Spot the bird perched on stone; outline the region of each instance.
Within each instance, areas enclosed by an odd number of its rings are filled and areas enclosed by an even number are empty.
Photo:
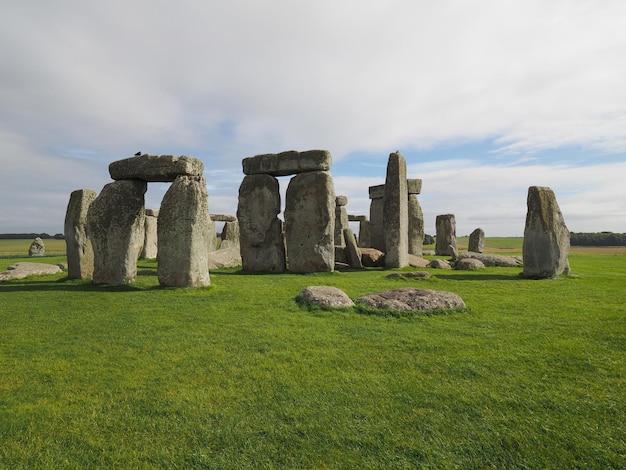
[[[135,156],[140,156],[141,155],[141,151],[139,151],[135,153]]]

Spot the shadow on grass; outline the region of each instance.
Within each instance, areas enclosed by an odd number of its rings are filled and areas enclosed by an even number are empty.
[[[167,289],[159,285],[142,287],[130,284],[116,286],[104,285],[97,285],[90,281],[71,281],[66,277],[58,280],[51,281],[37,280],[27,280],[21,279],[15,283],[8,281],[0,283],[0,292],[41,292],[46,291],[89,292],[136,292],[159,289]]]
[[[433,274],[433,277],[439,278],[439,279],[467,281],[479,281],[500,280],[498,281],[507,280],[524,280],[524,278],[520,276],[520,273],[514,274],[501,274],[472,272],[471,274],[458,274],[458,271],[446,272],[442,271]]]

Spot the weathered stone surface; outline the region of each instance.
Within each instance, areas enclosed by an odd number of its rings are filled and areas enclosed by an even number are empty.
[[[123,180],[138,179],[149,182],[171,182],[175,180],[177,176],[202,176],[204,169],[202,161],[194,157],[186,156],[176,156],[168,155],[156,156],[145,154],[143,155],[124,159],[113,162],[109,165],[109,172],[112,179],[117,180]]]
[[[503,255],[468,252],[459,253],[458,259],[459,261],[464,259],[471,258],[479,260],[487,267],[517,267],[522,266],[522,259],[518,256],[509,256]]]
[[[452,267],[448,261],[440,259],[434,259],[429,262],[428,267],[434,268],[437,269],[452,269]]]
[[[378,249],[385,252],[385,240],[383,223],[384,201],[382,197],[371,199],[370,208],[370,221],[369,223],[370,247]],[[384,185],[382,185],[383,189]]]
[[[349,220],[347,211],[346,207],[347,201],[347,197],[343,196],[336,196],[335,217],[334,242],[336,246],[345,246],[346,242],[344,236],[343,230],[349,227]]]
[[[358,299],[358,302],[377,309],[408,310],[427,310],[442,309],[463,308],[467,307],[459,295],[450,292],[436,291],[427,289],[405,288],[380,292],[363,296]]]
[[[91,240],[87,233],[87,216],[88,210],[91,204],[96,198],[97,194],[94,190],[86,189],[72,191],[67,207],[64,225],[64,230],[68,268],[68,279],[92,279],[94,264],[94,255]]]
[[[349,267],[348,258],[347,248],[345,246],[343,247],[335,245],[335,266],[342,265],[346,265],[344,266]]]
[[[157,257],[158,249],[158,238],[157,231],[158,215],[159,211],[154,209],[146,209],[145,216],[145,220],[144,241],[142,250],[140,255],[140,259],[153,259]]]
[[[485,235],[484,231],[480,228],[476,228],[470,235],[468,245],[468,251],[482,253],[484,249]]]
[[[233,222],[237,220],[236,216],[221,214],[211,214],[210,217],[212,221],[219,222]]]
[[[471,271],[476,270],[485,269],[485,266],[483,262],[477,259],[473,258],[462,258],[464,259],[459,259],[455,265],[455,270],[469,270]]]
[[[457,248],[455,215],[451,214],[445,214],[436,216],[436,239],[435,254],[442,256],[448,255],[452,256],[453,252],[450,247],[451,246]]]
[[[364,267],[361,260],[361,252],[357,245],[356,238],[353,232],[350,228],[345,228],[342,234],[345,240],[347,256],[350,267],[359,269]]]
[[[400,268],[408,266],[408,211],[406,165],[404,157],[397,151],[389,155],[383,202],[383,222],[385,242],[385,267],[390,268]]]
[[[358,244],[360,248],[367,247],[371,247],[370,223],[368,220],[361,220],[359,223],[359,227]]]
[[[367,221],[368,219],[369,218],[365,215],[354,215],[348,214],[348,220],[353,222],[357,222]]]
[[[19,262],[8,267],[6,271],[0,273],[0,282],[12,279],[22,279],[32,275],[56,274],[62,271],[59,266],[42,263],[24,262]]]
[[[230,267],[236,267],[242,265],[242,260],[240,252],[238,248],[233,248],[229,249],[222,249],[210,252],[209,255],[209,266],[208,264],[209,271],[211,270]]]
[[[348,202],[348,200],[347,196],[341,195],[339,195],[335,197],[336,206],[346,206]],[[346,212],[346,217],[348,217],[347,213]]]
[[[107,184],[89,207],[87,215],[87,232],[91,240],[94,254],[94,267],[92,279],[95,284],[119,285],[133,282],[136,278],[137,262],[143,243],[145,218],[144,195],[147,189],[147,182],[138,180],[121,180]]]
[[[417,256],[422,256],[423,241],[425,232],[424,225],[424,218],[422,210],[416,195],[409,193],[408,198],[408,253]]]
[[[384,267],[384,253],[379,250],[374,248],[360,247],[362,265],[368,267]]]
[[[36,237],[31,244],[29,248],[29,256],[33,257],[40,256],[45,256],[45,246],[43,241],[40,237]]]
[[[207,245],[209,253],[217,249],[217,240],[218,236],[216,230],[216,225],[214,221],[209,218],[208,224]]]
[[[240,232],[239,223],[236,221],[229,222],[225,222],[220,238],[221,240],[220,246],[220,250],[225,249],[230,249],[234,248],[239,249],[240,245]]]
[[[417,271],[415,272],[399,272],[388,274],[385,278],[396,279],[412,279],[421,278],[425,279],[430,277],[430,273],[423,271]]]
[[[354,302],[348,297],[346,293],[336,287],[326,286],[310,286],[303,289],[297,296],[297,300],[301,302],[327,307],[336,308],[350,307],[354,306]]]
[[[380,185],[370,186],[368,189],[369,199],[382,199],[384,196],[385,189],[385,185],[383,184],[384,185]]]
[[[204,176],[178,176],[167,191],[162,201],[158,221],[158,252],[157,256],[158,264],[157,272],[160,285],[172,287],[201,287],[210,285],[209,265],[209,251],[208,240],[210,221],[206,183]]]
[[[265,174],[276,176],[284,176],[314,171],[328,171],[332,164],[331,154],[326,150],[311,150],[303,152],[293,151],[288,151],[276,154],[265,154],[242,159],[243,168],[244,175]]]
[[[430,265],[430,261],[421,257],[409,254],[409,265],[412,267],[427,267]]]
[[[523,245],[523,258],[524,262],[523,277],[536,279],[551,278],[562,274],[568,275],[570,271],[568,257],[570,246],[570,234],[565,222],[553,191],[547,187],[531,186],[528,191],[527,202],[527,212]]]
[[[416,195],[421,193],[422,184],[422,180],[420,179],[413,179],[409,178],[411,179],[407,179],[407,191],[409,195]]]
[[[286,269],[285,244],[283,234],[283,222],[277,217],[281,210],[279,183],[275,177],[268,175],[249,175],[244,177],[239,189],[237,216],[240,230],[240,246],[242,261],[242,270],[250,272],[268,272],[283,273]]]
[[[303,273],[333,271],[335,262],[334,253],[335,198],[333,180],[329,172],[323,171],[301,173],[291,179],[286,192],[286,206],[284,210],[286,250],[289,271]]]

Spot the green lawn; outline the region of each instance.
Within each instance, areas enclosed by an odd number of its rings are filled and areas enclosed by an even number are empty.
[[[520,268],[492,268],[476,272],[430,270],[433,277],[426,280],[389,280],[383,270],[304,275],[244,275],[234,268],[211,272],[212,286],[198,289],[159,288],[156,275],[141,275],[133,286],[103,289],[81,281],[69,281],[61,274],[0,283],[0,468],[277,468],[497,468],[624,468],[626,464],[626,254],[575,254],[570,255],[573,276],[541,281],[520,279]],[[379,290],[411,286],[456,292],[467,302],[468,312],[432,316],[388,317],[349,311],[308,310],[295,303],[296,294],[307,285],[339,286],[353,298]],[[139,261],[139,269],[156,269],[155,261]],[[16,261],[1,259],[0,270]],[[43,258],[53,264],[64,258]]]

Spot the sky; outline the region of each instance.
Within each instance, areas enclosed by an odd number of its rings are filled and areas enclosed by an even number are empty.
[[[454,214],[459,237],[481,227],[488,236],[523,236],[528,186],[549,186],[554,192],[570,232],[626,231],[626,3],[622,0],[439,0],[391,0],[367,2],[351,0],[176,0],[23,0],[0,0],[0,233],[62,233],[70,192],[79,189],[101,190],[110,180],[108,164],[140,152],[155,155],[191,155],[204,161],[211,213],[236,214],[243,158],[288,150],[329,149],[336,194],[348,196],[348,213],[369,216],[368,186],[384,183],[389,154],[398,150],[406,159],[408,178],[422,178],[422,193],[418,197],[424,213],[426,233],[435,234],[435,219],[438,214]],[[168,184],[150,183],[145,207],[158,209]],[[279,179],[284,194],[289,177]]]

